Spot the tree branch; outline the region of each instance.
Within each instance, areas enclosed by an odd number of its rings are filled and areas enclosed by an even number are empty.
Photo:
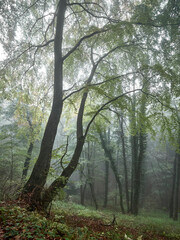
[[[69,52],[63,57],[63,61],[73,53],[80,45],[83,41],[94,36],[98,34],[103,33],[108,31],[108,29],[103,29],[105,30],[101,29],[103,30],[96,31],[92,33],[81,38]]]
[[[90,127],[96,117],[101,111],[105,109],[106,106],[122,97],[128,95],[126,94],[132,93],[138,91],[142,91],[142,89],[134,89],[136,90],[132,90],[122,94],[112,99],[101,106],[96,112],[88,124],[86,129],[85,132],[84,137],[86,137]]]
[[[63,170],[64,170],[63,161],[63,160],[67,153],[68,149],[69,142],[68,139],[69,141],[69,136],[67,136],[67,140],[66,144],[65,151],[60,160],[60,164]]]
[[[130,72],[126,74],[119,75],[114,77],[101,82],[88,85],[88,88],[95,87],[93,86],[98,86],[102,84],[104,84],[111,81],[115,80],[122,77],[127,77],[127,75],[135,74],[139,74],[141,72],[137,71],[135,72]],[[63,102],[64,101],[74,94],[79,92],[84,89],[87,88],[87,85],[86,85],[82,87],[70,93],[70,94],[63,98]]]

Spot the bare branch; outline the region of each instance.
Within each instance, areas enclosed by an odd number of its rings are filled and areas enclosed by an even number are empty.
[[[142,91],[142,89],[134,89],[136,90],[132,90],[124,93],[112,99],[101,106],[96,112],[88,124],[85,131],[84,137],[86,137],[90,127],[93,122],[97,116],[101,111],[105,109],[105,107],[113,102],[114,102],[120,98],[125,96],[130,93],[132,93],[138,91]]]
[[[46,17],[50,15],[54,15],[54,13],[49,13],[47,14],[42,16],[36,19],[36,20],[32,26],[30,30],[31,33],[32,31],[32,30],[35,26],[37,23],[37,22]],[[54,18],[53,17],[53,19],[54,19]]]
[[[96,18],[103,19],[107,19],[105,20],[111,21],[112,19],[108,17],[104,9],[103,8],[103,7],[96,3],[91,3],[89,2],[85,3],[87,2],[83,3],[73,3],[69,4],[70,6],[74,5],[78,5],[85,11],[92,16]],[[89,4],[93,4],[98,6],[104,11],[101,13],[106,15],[104,16],[98,16],[91,12],[91,11],[82,5],[86,4],[85,5]]]
[[[104,8],[99,4],[95,2],[86,2],[82,3],[72,3],[66,4],[69,6],[78,5],[82,4],[80,5],[94,5],[102,9],[104,13],[106,12]]]
[[[173,111],[177,110],[169,105],[165,104],[156,96],[150,93],[146,92],[142,90],[142,93],[147,94],[145,95],[149,96],[154,99],[158,102],[163,106]]]
[[[42,42],[41,44],[37,45],[33,45],[30,47],[34,47],[39,48],[44,47],[48,45],[52,42],[54,42],[54,39],[50,39],[50,40],[44,43]]]
[[[86,35],[80,39],[70,51],[63,57],[63,61],[73,53],[80,45],[83,41],[94,36],[108,31],[108,29],[101,29],[103,30],[96,31],[88,35]]]
[[[72,92],[68,95],[65,97],[64,97],[63,101],[64,101],[68,98],[76,93],[77,93],[88,87],[89,88],[96,86],[98,86],[117,79],[119,78],[126,77],[129,75],[134,74],[138,74],[141,72],[137,71],[135,72],[130,72],[126,74],[119,75],[114,77],[101,82],[88,85],[88,86],[86,85]]]
[[[29,9],[36,5],[37,2],[41,0],[36,0],[34,3],[27,7],[25,11],[20,15],[18,16],[19,18],[23,16]]]

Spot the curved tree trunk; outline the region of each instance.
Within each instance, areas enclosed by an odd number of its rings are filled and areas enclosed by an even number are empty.
[[[59,189],[65,187],[70,177],[76,168],[78,164],[79,159],[83,148],[84,142],[84,137],[80,137],[82,138],[78,138],[75,150],[72,158],[71,161],[68,166],[64,169],[62,173],[50,186],[45,192],[42,199],[42,207],[43,209],[47,209],[47,208],[52,201],[56,195]]]
[[[54,68],[54,90],[53,103],[51,111],[45,130],[41,145],[39,156],[36,162],[31,175],[29,179],[25,185],[22,194],[22,198],[28,198],[32,207],[33,205],[38,206],[40,202],[40,197],[42,189],[46,181],[47,176],[49,171],[52,152],[54,142],[62,110],[63,105],[62,96],[63,70],[62,44],[62,40],[63,32],[64,22],[66,7],[66,0],[60,0],[58,6],[57,18],[55,39],[54,40],[54,55],[55,59]]]
[[[60,188],[64,188],[72,174],[75,170],[78,164],[81,153],[84,145],[85,137],[83,134],[83,117],[86,100],[88,95],[88,91],[86,92],[84,92],[79,109],[78,113],[77,122],[77,141],[73,156],[70,162],[66,168],[65,168],[61,174],[50,186],[45,192],[42,199],[42,207],[43,209],[47,209],[47,208],[52,201],[56,195]],[[88,80],[88,84],[92,80],[95,70],[92,70],[92,72]]]

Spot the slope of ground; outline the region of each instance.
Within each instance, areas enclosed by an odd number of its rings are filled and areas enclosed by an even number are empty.
[[[180,230],[178,224],[171,222],[167,224],[164,224],[163,229],[159,228],[156,222],[147,223],[143,223],[136,217],[136,223],[132,221],[133,217],[131,216],[113,216],[112,212],[96,211],[74,204],[68,204],[61,202],[55,203],[50,215],[48,218],[36,212],[29,212],[23,207],[11,202],[12,203],[1,203],[0,210],[0,239],[34,239],[38,240],[47,239],[59,239],[68,240],[72,239],[85,240],[97,239],[108,240],[131,240],[171,240],[180,239]]]

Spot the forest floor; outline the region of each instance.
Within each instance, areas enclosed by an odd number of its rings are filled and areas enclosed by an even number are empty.
[[[29,212],[23,206],[16,202],[0,202],[0,239],[31,239],[40,240],[44,239],[81,240],[157,240],[176,240],[180,239],[180,222],[174,222],[166,216],[159,216],[159,214],[153,214],[150,216],[146,215],[137,217],[119,214],[111,211],[97,211],[72,203],[59,202],[54,203],[50,214],[48,217],[36,212]]]

